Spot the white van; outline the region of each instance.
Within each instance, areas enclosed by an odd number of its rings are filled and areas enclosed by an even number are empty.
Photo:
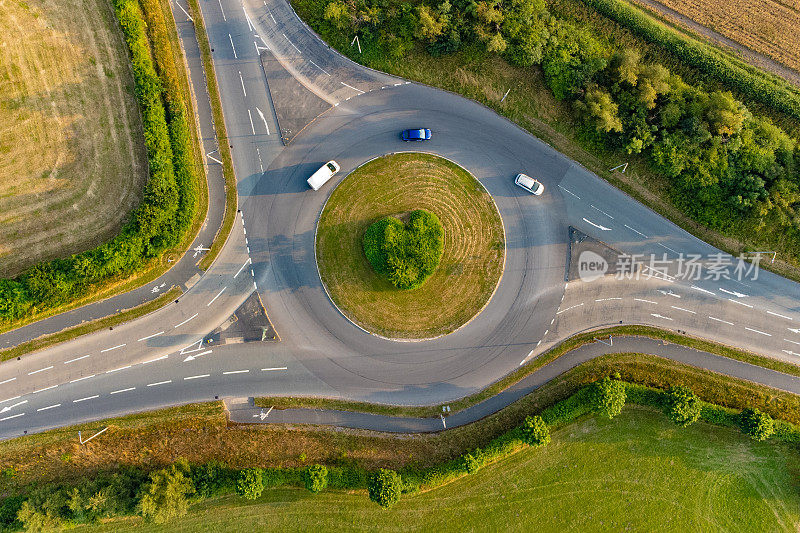
[[[340,170],[340,166],[334,161],[329,161],[315,172],[307,181],[308,185],[315,191],[319,189],[323,185],[334,175]]]

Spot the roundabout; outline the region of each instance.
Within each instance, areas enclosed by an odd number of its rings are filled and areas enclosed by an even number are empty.
[[[316,235],[316,258],[322,281],[328,294],[342,313],[361,328],[384,337],[403,339],[426,339],[451,333],[473,318],[486,304],[499,283],[505,258],[505,237],[500,215],[491,197],[481,184],[464,169],[446,159],[428,154],[400,153],[381,157],[368,162],[356,169],[337,186],[326,203],[319,220]],[[398,288],[368,261],[362,241],[373,224],[393,223],[402,237],[414,210],[424,210],[441,221],[441,248],[431,269],[419,285],[412,288]],[[385,229],[376,225],[375,229],[382,237]]]

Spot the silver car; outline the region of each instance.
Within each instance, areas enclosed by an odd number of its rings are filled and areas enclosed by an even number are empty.
[[[543,184],[537,180],[532,178],[525,174],[520,173],[516,175],[515,180],[515,184],[533,194],[538,196],[542,194],[544,190]]]

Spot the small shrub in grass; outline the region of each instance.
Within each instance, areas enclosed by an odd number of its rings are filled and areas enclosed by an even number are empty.
[[[470,474],[477,472],[483,464],[480,448],[476,448],[473,452],[464,454],[462,457],[463,466],[467,473]]]
[[[683,386],[676,386],[669,389],[666,394],[665,405],[664,409],[666,414],[671,420],[677,424],[685,427],[698,420],[700,416],[701,408],[700,401],[690,388]]]
[[[264,489],[264,486],[262,478],[262,469],[258,468],[248,468],[241,471],[237,479],[236,488],[237,495],[238,494],[249,500],[253,500],[259,497],[262,493]]]
[[[193,466],[190,473],[197,495],[201,497],[206,498],[211,496],[222,490],[229,481],[229,477],[226,467],[223,462],[213,461],[208,463]]]
[[[590,402],[594,410],[598,412],[601,416],[611,419],[618,415],[624,406],[627,398],[625,384],[620,381],[612,379],[608,376],[602,380],[590,385]]]
[[[523,439],[528,444],[535,447],[547,445],[551,440],[549,429],[542,417],[537,415],[538,416],[527,416],[524,421],[520,429]]]
[[[305,469],[305,485],[306,489],[313,493],[318,493],[324,489],[327,485],[328,479],[328,471],[325,466],[318,464],[310,465]]]
[[[773,434],[774,430],[774,420],[767,414],[755,409],[746,408],[739,414],[739,425],[742,432],[759,441],[763,441]]]
[[[376,502],[383,508],[388,508],[399,501],[403,486],[401,478],[395,471],[387,469],[381,469],[370,476],[368,484],[368,491],[370,500]]]
[[[190,469],[186,461],[180,460],[169,467],[153,472],[150,476],[150,482],[145,486],[140,498],[139,507],[141,514],[147,519],[157,523],[164,523],[174,518],[184,516],[187,512],[189,503],[187,497],[195,491],[189,474]]]

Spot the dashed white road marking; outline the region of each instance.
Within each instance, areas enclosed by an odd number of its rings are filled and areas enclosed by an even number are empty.
[[[243,89],[244,97],[248,96],[247,95],[244,82],[243,83],[243,78],[241,73],[242,72],[238,71],[242,88]]]
[[[737,300],[731,299],[729,297],[728,301],[747,307],[752,309],[753,307],[754,306]]]
[[[109,373],[113,373],[119,371],[131,368],[133,366],[131,365],[125,365],[127,366],[120,367],[112,370],[106,371],[107,375]]]
[[[698,291],[711,295],[715,295],[715,293],[711,291],[692,285],[691,288]]]
[[[328,72],[314,62],[310,60],[308,61],[317,68],[324,73],[329,76],[331,76]]]
[[[2,418],[0,418],[0,421],[4,421],[19,417],[25,415],[25,413],[21,413],[19,414],[18,414]]]
[[[229,36],[231,47],[232,45],[233,54],[235,59],[239,59],[238,58],[234,44],[232,38],[231,34],[229,32]]]
[[[37,412],[42,411],[43,411],[59,407],[63,404],[59,403],[57,404],[51,405],[46,407],[40,408],[37,409]]]
[[[185,324],[190,321],[194,318],[198,316],[199,313],[195,313],[195,314],[182,322],[174,326],[174,329],[179,327]]]
[[[251,127],[252,134],[255,135],[254,122],[253,124],[252,114],[250,109],[248,109],[248,114]]]
[[[34,371],[28,372],[28,375],[33,375],[50,369],[54,368],[52,365],[47,367],[39,369]]]
[[[623,226],[644,238],[649,238],[648,236],[633,228],[626,224]]]
[[[4,403],[10,401],[12,401],[21,397],[22,396],[18,395],[17,396],[0,401],[0,403]]]
[[[249,373],[249,370],[239,370],[235,371],[229,371],[223,372],[223,375],[235,374],[248,373]]]
[[[590,207],[591,207],[613,220],[614,218],[614,217],[602,210],[595,206],[591,204],[590,203]]]
[[[611,228],[608,228],[604,226],[597,224],[591,221],[584,217],[583,216],[583,221],[601,230],[602,231],[611,231]]]
[[[64,364],[69,364],[86,358],[90,357],[90,353],[89,355],[86,355],[72,359],[68,360],[69,361],[64,361]]]
[[[768,333],[762,331],[747,327],[746,327],[743,329],[760,334],[766,336],[772,336],[772,334]]]
[[[720,322],[729,325],[733,326],[734,324],[731,322],[717,318],[712,316],[708,316],[709,319],[711,320]]]
[[[110,392],[111,395],[126,392],[131,391],[136,389],[136,387],[132,387],[124,389],[123,389]]]
[[[794,333],[800,333],[800,328],[796,329],[791,328],[787,328],[788,330],[793,332]]]
[[[143,338],[137,340],[136,342],[140,342],[145,341],[148,339],[152,339],[154,337],[159,337],[157,336],[162,335],[165,333],[162,331],[157,332],[159,333],[154,333],[151,335],[146,336],[148,337],[141,337]]]
[[[564,191],[573,196],[579,200],[581,199],[579,196],[562,186],[560,185],[557,186],[562,189]]]
[[[651,313],[651,317],[652,316],[656,318],[659,318],[672,321],[674,319],[655,313]]]
[[[343,85],[356,91],[360,94],[364,94],[364,91],[361,90],[354,87],[343,82],[339,82]]]
[[[203,378],[208,377],[211,375],[209,374],[204,374],[202,375],[198,375],[182,378],[185,380],[190,380]]]
[[[100,396],[98,395],[94,395],[90,396],[74,400],[73,399],[73,403],[77,403],[89,400],[98,398]]]
[[[683,311],[692,314],[696,314],[696,311],[694,311],[683,308],[676,306],[671,306],[671,308],[681,311]]]
[[[70,383],[73,383],[85,380],[90,378],[95,377],[94,373],[93,375],[90,375],[75,379],[70,381]]]
[[[734,291],[730,291],[720,287],[719,290],[724,293],[734,296],[738,298],[747,297],[748,295]]]
[[[7,383],[8,383],[17,379],[16,377],[12,377],[12,378],[7,379],[1,382],[0,381],[0,385]]]
[[[789,320],[793,320],[793,318],[788,316],[777,313],[771,311],[767,311],[768,314],[782,318]]]
[[[562,310],[557,312],[556,315],[558,315],[569,310],[579,307],[584,305],[584,303],[580,303],[580,304],[575,305]]]
[[[678,254],[679,252],[661,243],[655,243],[658,245],[674,253]]]
[[[620,297],[609,297],[611,298],[607,298],[595,299],[595,302],[599,302],[615,300],[622,300],[622,298]]]
[[[101,349],[101,353],[104,353],[110,351],[126,346],[126,344],[124,343],[113,347],[102,350]]]
[[[226,289],[226,287],[223,287],[217,295],[209,302],[208,301],[207,307],[211,305]]]
[[[227,21],[224,11],[223,7],[222,6],[221,0],[218,0],[219,5],[221,10],[221,14],[222,14],[224,22],[225,21]]]
[[[656,304],[657,306],[657,302],[644,299],[636,298],[632,298],[636,301],[653,304]]]
[[[145,361],[140,364],[147,364],[161,360],[165,359],[169,356],[168,355],[164,355],[147,361]]]
[[[162,381],[153,383],[146,385],[149,387],[157,386],[165,384],[168,384],[172,382],[172,380],[164,380],[166,381]]]
[[[284,38],[286,39],[293,48],[295,48],[296,51],[301,54],[302,53],[299,48],[297,48],[291,40],[283,33]]]
[[[261,371],[274,371],[285,370],[288,368],[284,366],[285,367],[278,367],[262,368]]]
[[[248,264],[252,263],[252,259],[248,258],[239,270],[233,277],[235,279],[242,271]]]
[[[255,30],[254,26],[243,5],[242,8],[248,24],[250,31],[254,31]]]
[[[47,387],[33,391],[32,394],[35,394],[48,390],[58,387],[58,385],[54,385]]]
[[[784,339],[784,341],[788,342],[793,344],[800,345],[800,342],[794,341],[788,339]]]

